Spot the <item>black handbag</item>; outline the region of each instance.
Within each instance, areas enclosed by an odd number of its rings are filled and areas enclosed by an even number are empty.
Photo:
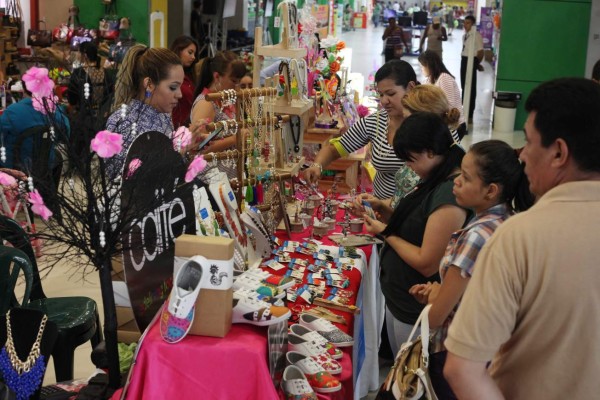
[[[45,28],[45,21],[38,21],[38,29],[29,29],[27,35],[27,45],[29,46],[46,47],[50,47],[52,42],[52,31],[45,29],[39,29],[39,23],[43,22]]]

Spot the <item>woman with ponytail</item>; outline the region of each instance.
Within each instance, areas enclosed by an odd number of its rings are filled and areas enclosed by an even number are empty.
[[[396,155],[418,174],[421,180],[412,191],[400,200],[391,217],[387,226],[381,222],[365,216],[365,221],[368,232],[375,234],[382,234],[385,238],[385,244],[381,252],[381,269],[380,278],[382,291],[386,301],[386,320],[388,336],[392,350],[395,355],[406,340],[423,307],[408,291],[414,285],[431,281],[439,281],[438,266],[452,234],[463,226],[470,213],[458,205],[452,192],[453,180],[459,173],[464,151],[453,139],[446,124],[439,115],[427,112],[420,112],[411,115],[405,119],[395,135],[393,144]]]
[[[235,105],[224,105],[221,101],[210,102],[205,99],[207,94],[214,93],[225,90],[237,89],[242,78],[246,73],[245,63],[234,53],[227,50],[216,54],[201,61],[199,80],[194,96],[195,100],[192,106],[191,117],[192,129],[199,142],[203,141],[209,134],[202,127],[208,123],[232,119],[236,119],[235,110]],[[200,150],[204,153],[217,152],[235,148],[237,138],[230,132],[222,132],[206,146]],[[220,170],[227,173],[230,178],[235,177],[236,173],[235,168],[227,168],[220,161],[218,165]]]
[[[127,152],[133,141],[142,133],[153,131],[158,131],[170,137],[173,131],[171,114],[182,95],[180,89],[184,79],[184,72],[180,58],[169,49],[161,48],[148,48],[143,45],[139,44],[130,48],[126,55],[117,75],[112,115],[108,119],[105,129],[122,134],[123,138],[123,149],[119,154],[109,160],[108,168],[110,177],[115,178],[120,175]]]

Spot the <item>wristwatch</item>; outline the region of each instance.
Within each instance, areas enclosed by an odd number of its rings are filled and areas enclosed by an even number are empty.
[[[310,165],[311,169],[313,167],[318,167],[320,171],[321,174],[323,171],[323,166],[319,163],[314,162]]]

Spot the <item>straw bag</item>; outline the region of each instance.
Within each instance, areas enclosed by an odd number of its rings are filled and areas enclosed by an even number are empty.
[[[428,312],[432,305],[427,305],[421,313],[407,341],[402,344],[401,348],[396,357],[395,362],[386,379],[379,391],[375,400],[418,400],[423,398],[429,400],[437,400],[437,396],[434,393],[428,371],[429,355],[429,329]],[[421,331],[421,335],[413,340],[417,329],[420,325]]]

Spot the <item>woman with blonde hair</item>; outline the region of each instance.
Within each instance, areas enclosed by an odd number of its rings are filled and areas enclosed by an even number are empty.
[[[432,85],[419,85],[410,92],[402,100],[403,109],[405,110],[405,117],[417,112],[431,112],[440,116],[450,130],[455,141],[460,143],[461,137],[457,131],[459,125],[461,113],[459,109],[451,107],[444,92],[439,87]]]
[[[108,169],[110,178],[116,178],[120,175],[128,149],[136,138],[143,133],[157,130],[170,138],[173,131],[171,114],[182,95],[181,88],[184,78],[184,72],[180,58],[171,50],[164,48],[150,48],[139,44],[130,48],[126,54],[118,73],[113,106],[113,112],[108,119],[106,129],[112,132],[120,133],[123,137],[123,147],[120,153],[108,160]]]

